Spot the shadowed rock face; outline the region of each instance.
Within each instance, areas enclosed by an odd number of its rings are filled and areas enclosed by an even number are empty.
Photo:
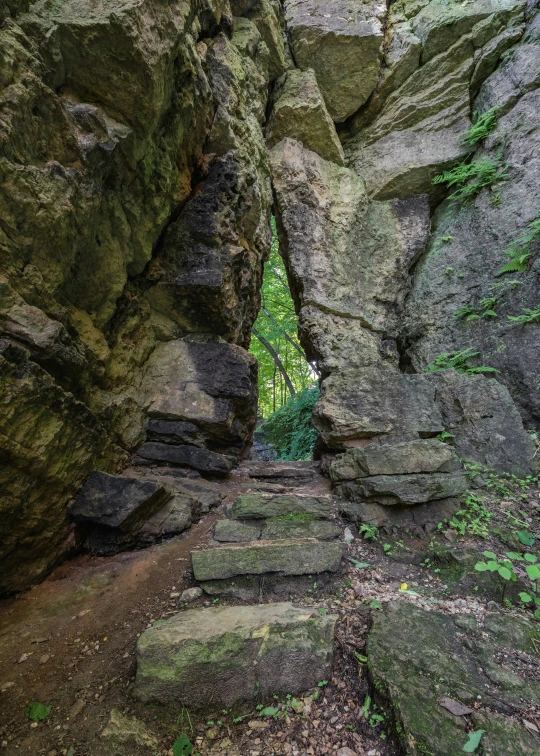
[[[283,253],[298,314],[301,341],[309,358],[317,361],[323,381],[315,419],[323,451],[411,442],[449,431],[458,454],[520,475],[527,472],[533,454],[511,400],[529,425],[538,422],[538,385],[529,360],[538,352],[536,323],[517,325],[506,318],[536,308],[537,247],[523,271],[498,278],[506,248],[520,236],[538,214],[536,113],[540,76],[536,11],[526,0],[411,1],[286,0],[206,0],[194,2],[41,0],[30,8],[26,0],[9,0],[0,9],[0,446],[3,523],[0,592],[19,591],[41,577],[65,553],[69,526],[66,508],[92,470],[119,473],[136,451],[149,464],[174,463],[178,474],[223,473],[248,454],[256,418],[256,364],[246,351],[258,307],[263,264],[270,246],[269,216],[274,204]],[[506,179],[458,211],[432,177],[462,160],[488,155],[508,163]],[[441,352],[478,350],[478,363],[495,366],[500,384],[482,377],[419,375]],[[482,112],[499,107],[497,130],[477,146],[464,146],[460,137],[475,110]],[[456,308],[475,308],[485,297],[496,297],[495,317],[455,320]],[[171,518],[187,524],[190,515],[180,507]]]
[[[271,3],[251,21],[244,17],[232,23],[229,2],[171,3],[112,0],[106,3],[38,2],[27,15],[22,3],[3,4],[0,34],[0,150],[0,332],[6,338],[2,354],[2,403],[10,408],[2,416],[2,515],[8,525],[0,547],[2,581],[0,592],[23,588],[45,573],[62,552],[67,530],[66,504],[93,468],[118,472],[144,440],[148,409],[151,418],[192,423],[184,460],[200,468],[200,456],[228,455],[222,471],[248,450],[256,417],[256,364],[247,354],[251,324],[257,315],[263,261],[269,250],[270,185],[262,130],[269,79],[283,72],[284,49],[279,15]],[[173,366],[176,359],[176,381],[154,387],[162,403],[144,387],[149,368],[164,376]],[[187,396],[199,395],[202,412],[184,411],[173,398],[181,383]],[[180,338],[193,342],[175,350]],[[274,41],[271,51],[262,38]]]

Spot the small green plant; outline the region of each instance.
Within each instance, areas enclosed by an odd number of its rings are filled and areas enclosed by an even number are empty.
[[[482,572],[488,571],[497,573],[503,581],[502,601],[504,602],[507,584],[518,581],[517,569],[513,562],[523,563],[520,566],[524,571],[530,583],[529,592],[519,592],[519,598],[524,605],[530,605],[534,610],[534,617],[540,621],[540,607],[540,598],[537,594],[538,588],[537,582],[540,578],[540,568],[537,556],[530,553],[521,554],[514,552],[506,552],[505,558],[498,557],[494,552],[484,550],[483,555],[489,560],[476,562],[475,570]]]
[[[464,374],[495,373],[499,372],[495,368],[488,366],[469,366],[468,361],[481,353],[477,351],[476,352],[471,348],[453,353],[441,353],[426,369],[427,374],[443,370],[454,369],[458,372]]]
[[[503,254],[510,257],[510,261],[499,270],[497,275],[501,275],[509,272],[523,272],[527,269],[529,262],[535,251],[533,247],[534,242],[540,240],[540,211],[536,218],[526,227],[525,231],[506,248]]]
[[[497,317],[497,314],[494,309],[498,301],[498,297],[486,297],[479,301],[478,306],[467,305],[457,310],[454,314],[454,319],[459,320],[463,319],[467,322],[482,318]]]
[[[478,730],[468,734],[468,740],[463,747],[463,751],[467,753],[474,753],[477,749],[480,743],[482,737],[485,732],[484,730]]]
[[[24,712],[26,717],[34,722],[39,722],[47,718],[52,710],[52,706],[47,706],[40,702],[29,702],[25,707]]]
[[[370,525],[364,522],[359,528],[359,532],[365,540],[371,540],[373,541],[378,540],[378,528],[374,525]]]
[[[497,125],[498,121],[498,108],[494,107],[479,116],[475,113],[477,119],[470,129],[464,132],[461,139],[461,144],[466,145],[473,146],[486,139],[489,134],[493,132]]]
[[[453,267],[449,266],[445,269],[444,274],[444,275],[449,276],[453,271]]]
[[[466,205],[478,195],[482,188],[492,186],[494,183],[505,179],[508,167],[503,164],[501,155],[498,155],[495,160],[485,156],[469,163],[464,162],[445,172],[434,177],[432,184],[444,184],[449,188],[456,187],[455,191],[448,198]]]
[[[482,499],[475,494],[469,491],[464,494],[464,505],[453,517],[449,523],[450,527],[459,534],[463,536],[467,534],[486,538],[488,534],[488,529],[491,519],[491,515]]]
[[[450,433],[446,431],[442,431],[437,437],[437,439],[443,442],[449,442],[452,440],[451,439],[455,438],[455,435]]]
[[[525,324],[529,323],[540,322],[540,305],[537,305],[534,309],[528,308],[523,308],[523,314],[516,316],[507,316],[508,320],[515,323]]]
[[[188,729],[191,735],[193,732],[193,726],[189,712],[183,705],[177,722],[181,733],[173,744],[172,748],[173,756],[190,756],[193,752],[193,746],[190,737],[187,733]]]

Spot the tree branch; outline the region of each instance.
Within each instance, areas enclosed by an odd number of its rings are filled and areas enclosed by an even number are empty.
[[[268,341],[252,326],[252,332],[255,336],[267,350],[272,357],[284,380],[291,397],[295,395],[295,390],[290,378],[285,369],[276,351]]]

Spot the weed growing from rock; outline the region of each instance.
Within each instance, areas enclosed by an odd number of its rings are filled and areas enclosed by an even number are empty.
[[[499,270],[497,275],[501,275],[508,272],[524,272],[528,267],[529,261],[533,255],[537,251],[533,246],[534,242],[540,240],[540,211],[536,218],[526,227],[525,231],[506,248],[503,254],[510,257],[510,261]]]
[[[486,139],[489,134],[493,132],[497,125],[498,121],[498,108],[494,107],[477,117],[476,121],[470,129],[464,132],[461,139],[461,145],[473,146]]]
[[[521,324],[525,324],[529,323],[540,322],[540,305],[537,305],[534,309],[528,308],[524,308],[523,313],[518,316],[507,316],[509,321]]]
[[[508,168],[502,161],[502,156],[498,155],[495,160],[485,156],[469,163],[463,162],[452,169],[434,177],[433,184],[446,184],[447,188],[456,187],[455,191],[448,198],[463,204],[471,202],[483,188],[491,186],[495,183],[505,179]]]
[[[488,366],[470,366],[467,361],[477,356],[481,353],[470,348],[468,349],[453,353],[441,353],[426,369],[426,373],[432,373],[444,370],[453,369],[460,373],[470,375],[484,373],[499,373],[495,368]]]

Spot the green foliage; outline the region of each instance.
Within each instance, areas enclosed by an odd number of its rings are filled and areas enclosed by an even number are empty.
[[[41,721],[47,718],[52,710],[52,706],[47,706],[39,702],[29,702],[25,707],[24,712],[26,717],[30,719],[35,722]]]
[[[534,242],[540,240],[540,211],[536,218],[528,225],[523,233],[517,238],[505,249],[503,254],[510,257],[510,261],[501,268],[498,272],[499,275],[509,272],[523,272],[527,269],[530,259],[536,250],[533,247]]]
[[[540,305],[537,305],[534,309],[528,308],[524,308],[522,315],[516,316],[507,316],[509,321],[517,323],[524,324],[536,322],[540,322]]]
[[[452,440],[451,439],[455,438],[455,435],[450,433],[446,431],[442,431],[437,437],[437,439],[443,442],[449,442]]]
[[[314,370],[307,361],[299,342],[297,332],[298,322],[288,283],[284,264],[280,254],[275,222],[272,217],[272,244],[269,260],[265,263],[261,294],[261,309],[252,330],[265,340],[275,351],[296,392],[311,385],[316,377]],[[251,340],[250,351],[257,358],[259,369],[258,377],[259,389],[259,412],[265,418],[286,402],[290,392],[273,356],[257,336],[253,335]]]
[[[434,177],[433,184],[444,184],[449,188],[456,187],[455,191],[449,196],[450,199],[465,204],[473,200],[483,188],[505,179],[508,168],[502,162],[502,158],[499,154],[495,160],[485,156],[469,163],[463,162],[452,169]]]
[[[292,397],[266,420],[263,426],[266,441],[274,445],[280,460],[304,460],[311,459],[317,434],[311,423],[313,408],[319,397],[319,389],[316,387],[302,390]]]
[[[183,734],[175,741],[172,747],[173,755],[176,756],[190,756],[193,751],[193,746],[188,736]]]
[[[498,297],[492,297],[487,297],[480,300],[477,306],[467,305],[457,310],[454,315],[455,320],[463,319],[467,322],[481,318],[493,317],[497,317],[497,314],[494,309],[498,301]]]
[[[491,519],[491,515],[482,499],[477,495],[469,491],[464,494],[464,505],[454,516],[449,523],[450,527],[458,533],[463,536],[467,534],[477,536],[484,538],[488,537],[488,529]]]
[[[365,540],[374,540],[372,541],[378,540],[379,533],[377,526],[364,523],[359,528],[359,533],[363,536]]]
[[[498,122],[498,107],[493,107],[485,113],[479,116],[473,126],[462,135],[461,142],[462,145],[466,145],[473,146],[484,140],[496,127]]]
[[[475,570],[482,572],[488,571],[497,573],[503,581],[503,592],[502,596],[503,602],[506,585],[510,582],[517,582],[518,578],[529,581],[528,592],[520,592],[519,597],[522,603],[533,610],[535,618],[540,620],[540,598],[538,594],[540,575],[540,567],[537,563],[539,558],[535,555],[530,553],[521,554],[514,552],[506,552],[505,558],[499,557],[493,552],[484,550],[483,555],[489,560],[476,562]],[[519,567],[513,563],[518,562]]]
[[[307,522],[315,520],[313,513],[289,513],[273,518],[277,521],[294,521]]]
[[[475,352],[470,347],[468,349],[453,353],[441,353],[426,369],[427,374],[443,370],[454,369],[458,372],[464,374],[495,373],[499,372],[495,368],[488,366],[469,366],[468,361],[481,353]]]

